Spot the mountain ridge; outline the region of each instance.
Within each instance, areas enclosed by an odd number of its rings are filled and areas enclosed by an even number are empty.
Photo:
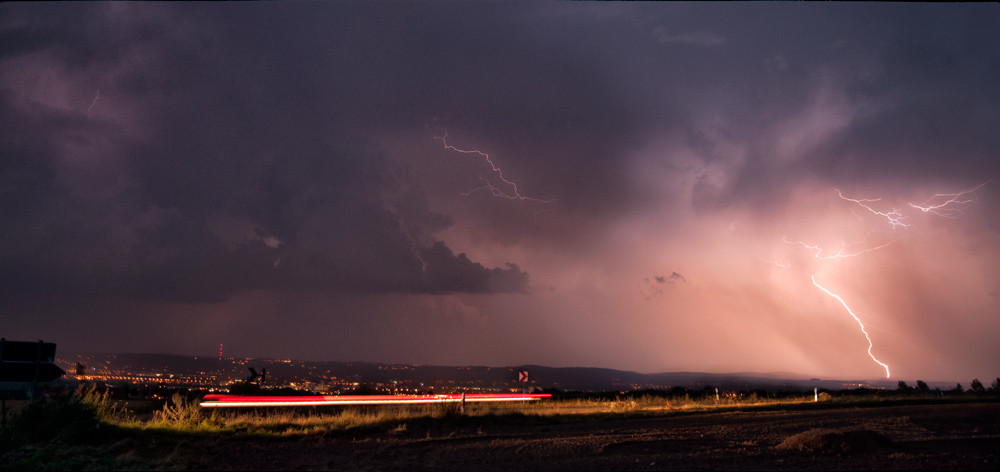
[[[236,379],[246,377],[248,367],[268,370],[268,378],[275,382],[308,381],[325,376],[365,383],[415,382],[425,384],[450,382],[456,385],[484,385],[488,387],[522,387],[571,391],[627,391],[653,389],[662,390],[678,387],[693,389],[717,388],[724,391],[757,390],[776,391],[811,390],[815,388],[834,390],[859,388],[895,388],[898,380],[850,380],[810,378],[792,373],[770,373],[748,372],[721,373],[688,371],[648,373],[599,367],[554,367],[532,364],[496,367],[488,366],[454,366],[415,364],[395,364],[364,361],[308,361],[292,359],[257,358],[225,358],[153,353],[79,353],[67,352],[56,357],[69,367],[80,361],[96,372],[102,369],[181,375],[203,375],[207,372],[224,372]],[[529,382],[525,386],[516,381],[518,371],[528,371]],[[927,382],[933,386],[951,387],[953,382]]]

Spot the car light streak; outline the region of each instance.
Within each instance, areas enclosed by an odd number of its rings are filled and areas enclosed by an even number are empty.
[[[545,398],[550,398],[552,394],[465,394],[464,399],[462,394],[442,394],[438,395],[352,395],[272,396],[210,395],[206,395],[199,405],[206,408],[231,407],[301,406],[358,405],[397,404],[431,404],[436,403],[469,402],[515,402],[534,401]]]

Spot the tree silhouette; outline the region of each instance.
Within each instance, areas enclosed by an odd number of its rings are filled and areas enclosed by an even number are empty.
[[[989,391],[992,393],[1000,393],[1000,377],[997,377],[991,384]]]
[[[985,389],[983,385],[978,379],[974,379],[971,384],[970,391],[979,394],[985,393]]]
[[[912,392],[913,388],[908,386],[904,381],[900,380],[898,383],[897,392],[902,393],[908,393]]]
[[[927,393],[931,392],[929,386],[925,382],[921,380],[917,380],[916,385],[917,390],[921,393]]]

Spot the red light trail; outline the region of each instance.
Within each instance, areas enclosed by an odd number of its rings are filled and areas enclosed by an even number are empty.
[[[342,395],[282,396],[263,396],[217,395],[213,394],[205,396],[199,405],[206,408],[229,407],[303,406],[402,404],[424,404],[466,402],[515,402],[534,401],[551,397],[551,394],[451,394],[429,395]]]

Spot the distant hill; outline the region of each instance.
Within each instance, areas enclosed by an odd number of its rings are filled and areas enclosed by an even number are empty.
[[[187,376],[202,375],[208,372],[226,373],[236,379],[248,376],[248,368],[267,369],[269,381],[275,384],[287,382],[308,381],[325,376],[329,376],[372,384],[396,382],[422,383],[449,386],[518,387],[517,371],[529,371],[529,387],[567,391],[625,391],[679,387],[701,389],[710,386],[724,391],[755,390],[810,390],[815,387],[833,390],[863,386],[874,388],[896,388],[896,380],[850,381],[797,378],[792,374],[676,372],[650,374],[603,368],[579,367],[553,367],[530,365],[498,367],[476,366],[441,366],[332,361],[305,361],[285,359],[250,358],[225,358],[221,362],[215,357],[156,354],[87,354],[65,353],[57,356],[68,368],[82,361],[93,372],[103,369],[141,373],[157,373]]]

